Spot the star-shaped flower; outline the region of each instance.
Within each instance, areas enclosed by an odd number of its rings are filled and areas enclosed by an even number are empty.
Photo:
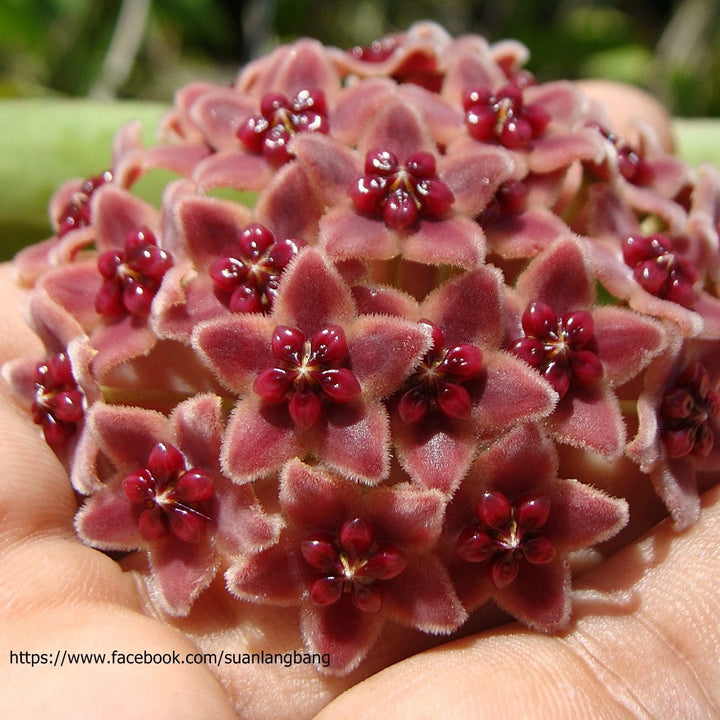
[[[624,450],[626,431],[619,402],[613,390],[636,376],[664,346],[664,332],[657,321],[624,308],[597,305],[594,281],[580,244],[572,237],[561,238],[535,258],[519,277],[511,301],[514,317],[507,339],[510,349],[545,377],[562,397],[553,414],[543,422],[559,441],[591,450],[607,457],[618,457]]]
[[[349,287],[320,250],[306,247],[288,267],[281,282],[272,312],[267,316],[257,314],[225,317],[199,324],[193,336],[193,345],[221,383],[238,399],[223,443],[222,460],[225,471],[238,482],[246,482],[278,470],[290,458],[313,456],[347,476],[372,484],[381,481],[389,472],[389,433],[387,413],[380,400],[393,392],[411,372],[429,346],[429,330],[402,318],[358,315]]]
[[[490,442],[506,431],[508,424],[540,419],[551,414],[558,397],[551,387],[524,363],[501,349],[506,316],[504,289],[500,273],[487,266],[463,274],[442,284],[420,304],[401,297],[390,289],[365,286],[355,287],[355,296],[361,310],[378,312],[399,313],[422,320],[432,331],[432,345],[415,371],[389,403],[392,434],[400,463],[416,483],[451,494],[465,475],[481,443]]]
[[[701,510],[697,474],[720,469],[720,361],[712,341],[685,339],[677,330],[671,333],[667,350],[650,365],[645,377],[644,390],[639,396],[637,406],[639,423],[638,431],[628,448],[628,455],[639,463],[641,470],[649,473],[656,491],[668,507],[677,529],[684,529],[693,523]]]
[[[557,631],[568,623],[571,607],[571,575],[567,560],[568,553],[592,546],[615,535],[628,521],[627,503],[574,480],[558,478],[558,457],[553,443],[535,423],[514,428],[477,459],[470,472],[448,507],[444,533],[445,548],[443,553],[460,598],[469,613],[491,599],[501,608],[525,624],[543,631]]]
[[[330,655],[328,673],[342,675],[355,668],[377,640],[387,619],[428,633],[447,634],[459,626],[465,618],[445,570],[433,551],[441,530],[444,507],[442,495],[434,490],[418,490],[405,485],[368,489],[320,471],[296,459],[289,462],[281,472],[279,504],[287,523],[278,543],[257,554],[239,559],[226,574],[229,589],[243,599],[277,605],[299,605],[302,633],[309,651]]]
[[[197,597],[211,582],[221,557],[256,551],[274,542],[278,532],[278,522],[263,513],[250,487],[238,487],[221,472],[218,460],[223,427],[220,398],[209,395],[198,395],[178,405],[168,418],[156,412],[133,407],[96,404],[91,411],[86,428],[95,442],[84,447],[90,455],[77,461],[96,470],[97,488],[75,517],[78,535],[88,544],[106,550],[125,551],[144,550],[148,555],[151,593],[162,610],[172,615],[186,615]]]

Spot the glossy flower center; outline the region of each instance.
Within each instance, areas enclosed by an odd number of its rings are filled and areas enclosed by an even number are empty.
[[[501,184],[478,218],[478,222],[485,228],[504,217],[520,214],[525,210],[528,191],[527,185],[521,180],[513,180]]]
[[[73,376],[70,361],[65,353],[60,353],[37,365],[34,378],[35,392],[32,404],[32,416],[35,423],[41,426],[48,445],[56,452],[62,450],[71,439],[84,415],[84,397]]]
[[[447,417],[464,419],[470,416],[472,401],[470,394],[464,385],[478,376],[482,367],[482,351],[476,347],[468,344],[462,344],[447,348],[441,329],[429,320],[421,320],[422,323],[430,327],[432,333],[433,345],[423,359],[415,373],[407,382],[398,402],[398,414],[403,423],[413,423],[422,420],[430,411],[437,410]]]
[[[700,276],[696,267],[689,261],[679,256],[672,240],[665,235],[657,234],[649,236],[629,236],[623,242],[622,250],[626,264],[633,269],[634,277],[647,292],[660,298],[672,301],[691,309],[695,299],[694,285]]]
[[[361,387],[356,377],[348,367],[348,348],[344,332],[341,327],[333,325],[319,330],[309,339],[299,329],[286,326],[275,327],[272,339],[272,351],[278,362],[276,366],[265,370],[258,375],[253,386],[254,391],[267,402],[276,403],[287,401],[290,415],[296,426],[305,429],[317,424],[323,416],[325,402],[346,404],[361,395]]]
[[[549,517],[551,506],[549,498],[536,494],[526,494],[511,503],[504,494],[494,491],[486,491],[477,503],[476,514],[479,522],[465,529],[460,535],[456,544],[456,552],[465,561],[477,563],[487,563],[488,576],[497,588],[505,587],[514,581],[524,560],[532,564],[547,564],[556,557],[556,550],[551,541],[542,531]]]
[[[376,540],[373,529],[359,517],[343,523],[337,534],[322,532],[310,535],[301,542],[300,550],[304,559],[320,575],[310,583],[309,598],[315,605],[326,606],[338,602],[345,593],[356,607],[365,612],[376,612],[380,610],[383,600],[383,589],[379,583],[395,578],[402,573],[407,564],[404,554],[392,544],[382,544]]]
[[[597,353],[593,319],[590,313],[583,311],[570,312],[558,317],[549,305],[536,301],[529,306],[522,315],[522,326],[526,336],[512,342],[510,351],[537,369],[562,397],[566,394],[571,385],[588,386],[597,381],[603,375],[603,368]]]
[[[219,293],[233,312],[269,312],[275,300],[280,277],[286,266],[304,244],[302,240],[292,239],[276,241],[272,232],[262,224],[254,223],[249,225],[240,233],[238,241],[239,249],[237,255],[220,258],[211,265],[209,273]]]
[[[78,228],[88,226],[91,220],[90,200],[95,191],[100,187],[113,180],[112,174],[109,170],[98,175],[86,179],[67,205],[63,209],[58,220],[58,237],[61,238],[69,232]]]
[[[287,146],[292,137],[299,132],[319,132],[327,134],[329,129],[325,96],[321,90],[314,89],[301,91],[291,100],[281,93],[267,93],[261,99],[260,114],[252,116],[241,125],[237,132],[237,137],[248,150],[254,153],[261,154],[270,162],[279,166],[292,158]]]
[[[465,121],[469,133],[473,138],[482,142],[498,142],[508,149],[516,149],[524,146],[544,133],[550,120],[550,116],[543,106],[536,103],[524,104],[522,90],[514,84],[509,84],[494,93],[487,88],[479,88],[466,90],[463,95],[463,105],[465,112]]]
[[[373,215],[381,216],[388,226],[395,229],[401,229],[411,226],[419,219],[438,217],[444,214],[454,202],[454,197],[448,186],[437,177],[435,157],[430,153],[422,151],[411,154],[401,166],[394,153],[384,150],[378,150],[367,153],[364,169],[365,173],[350,190],[350,197],[360,211]]]
[[[157,247],[157,241],[152,231],[143,227],[126,238],[124,250],[109,250],[101,254],[98,260],[98,269],[103,278],[103,283],[96,297],[95,306],[98,313],[107,317],[116,317],[128,314],[143,318],[149,314],[152,301],[159,288],[164,275],[173,263],[171,255],[166,251]]]
[[[702,364],[695,362],[678,375],[673,385],[665,392],[660,409],[660,413],[662,429],[661,433],[662,441],[670,458],[677,458],[693,455],[700,457],[707,457],[713,448],[715,439],[713,425],[720,415],[720,393],[711,387],[708,371]]]
[[[615,153],[618,171],[623,178],[634,185],[643,186],[650,184],[654,178],[654,171],[638,150],[633,147],[619,136],[596,125],[597,130],[610,144]],[[607,162],[599,163],[589,162],[587,166],[596,177],[602,180],[610,180],[610,174]]]
[[[181,540],[190,543],[198,543],[205,537],[207,525],[210,521],[209,508],[214,489],[214,478],[207,470],[200,468],[186,469],[185,461],[179,450],[170,444],[158,443],[150,453],[146,466],[125,477],[122,483],[123,490],[137,510],[138,526],[143,537],[149,541],[157,540],[171,533]]]

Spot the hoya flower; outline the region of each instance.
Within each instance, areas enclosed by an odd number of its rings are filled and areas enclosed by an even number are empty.
[[[486,267],[470,272],[444,283],[429,295],[421,305],[400,299],[388,289],[360,287],[355,289],[358,305],[372,311],[399,312],[416,317],[431,330],[432,344],[419,365],[389,402],[392,434],[400,463],[415,483],[451,494],[465,475],[481,443],[491,441],[505,432],[508,425],[538,419],[552,413],[558,397],[549,385],[524,363],[501,349],[505,320],[504,294],[499,273]],[[459,307],[473,308],[473,312],[457,313]]]
[[[186,615],[198,595],[208,586],[217,571],[217,557],[255,551],[273,542],[277,535],[277,522],[263,513],[251,489],[235,485],[222,473],[219,463],[220,442],[223,430],[219,397],[199,395],[178,405],[169,417],[144,409],[96,404],[90,414],[87,431],[93,436],[95,457],[79,460],[97,469],[100,486],[86,501],[76,517],[77,532],[89,544],[107,551],[146,551],[149,565],[149,584],[154,600],[162,610],[172,615]]]
[[[389,431],[387,413],[380,400],[393,392],[408,376],[429,345],[428,330],[401,318],[358,315],[349,288],[321,251],[307,247],[285,272],[272,312],[266,316],[255,314],[218,318],[197,325],[192,343],[222,384],[238,399],[229,424],[223,450],[223,467],[237,482],[246,482],[279,470],[287,460],[311,455],[344,474],[367,483],[378,483],[389,474]]]
[[[654,487],[670,511],[676,526],[680,529],[687,527],[696,519],[700,509],[698,474],[712,472],[720,466],[720,370],[717,353],[712,342],[700,340],[684,340],[676,330],[673,334],[667,351],[653,361],[646,375],[644,390],[638,398],[639,431],[628,448],[628,453],[652,479]]]
[[[627,504],[576,480],[558,478],[558,452],[538,425],[521,425],[509,432],[478,459],[448,507],[444,536],[448,567],[463,605],[470,612],[492,599],[501,608],[525,624],[543,631],[552,631],[567,625],[571,610],[571,575],[566,556],[576,550],[592,546],[615,535],[627,522]]]
[[[626,431],[619,402],[612,389],[634,378],[664,346],[664,334],[658,322],[624,308],[597,305],[594,283],[580,245],[573,238],[562,238],[535,258],[518,279],[513,302],[517,323],[510,332],[509,348],[550,382],[561,398],[554,412],[545,422],[555,437],[562,442],[585,448],[609,457],[618,457],[624,450]]]
[[[281,510],[288,523],[276,545],[238,560],[226,574],[229,588],[242,599],[287,606],[299,605],[302,635],[309,651],[330,654],[330,674],[344,674],[355,668],[374,645],[387,619],[432,634],[448,634],[466,619],[445,570],[434,551],[441,530],[445,504],[439,491],[417,490],[404,484],[367,490],[294,459],[282,470],[279,495]]]

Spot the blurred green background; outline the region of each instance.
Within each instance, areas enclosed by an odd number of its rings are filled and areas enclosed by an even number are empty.
[[[383,0],[87,0],[4,0],[0,6],[0,93],[4,96],[53,95],[134,98],[168,101],[177,87],[192,78],[231,80],[240,64],[283,41],[307,34],[341,47],[367,43],[422,18],[433,18],[453,33],[478,32],[493,40],[511,36],[525,42],[531,50],[531,68],[541,80],[598,76],[632,82],[652,90],[677,116],[720,116],[720,53],[714,51],[720,41],[720,2],[714,0],[416,0],[406,3]]]
[[[145,123],[147,142],[152,140],[155,122],[170,102],[176,89],[193,79],[229,83],[242,64],[280,43],[306,34],[342,48],[365,44],[426,17],[442,24],[453,34],[481,33],[491,41],[512,37],[523,41],[531,51],[529,67],[541,81],[563,78],[601,77],[629,82],[651,90],[677,117],[692,118],[681,127],[681,149],[692,163],[707,158],[707,147],[719,147],[719,123],[706,121],[720,117],[720,5],[720,0],[420,0],[405,3],[388,0],[105,0],[0,0],[0,259],[10,257],[18,247],[48,236],[47,199],[65,178],[95,174],[109,165],[112,134],[122,123],[138,117]]]

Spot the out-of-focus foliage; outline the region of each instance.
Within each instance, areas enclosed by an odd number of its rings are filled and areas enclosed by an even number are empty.
[[[278,42],[308,34],[341,48],[368,42],[423,18],[436,19],[452,33],[479,32],[494,40],[514,36],[531,49],[531,68],[540,79],[600,77],[629,81],[650,89],[678,116],[720,116],[720,38],[720,2],[712,0],[428,0],[400,3],[389,0],[102,0],[4,0],[0,5],[0,94],[7,96],[60,95],[169,100],[174,89],[193,78],[230,82],[240,65]]]

